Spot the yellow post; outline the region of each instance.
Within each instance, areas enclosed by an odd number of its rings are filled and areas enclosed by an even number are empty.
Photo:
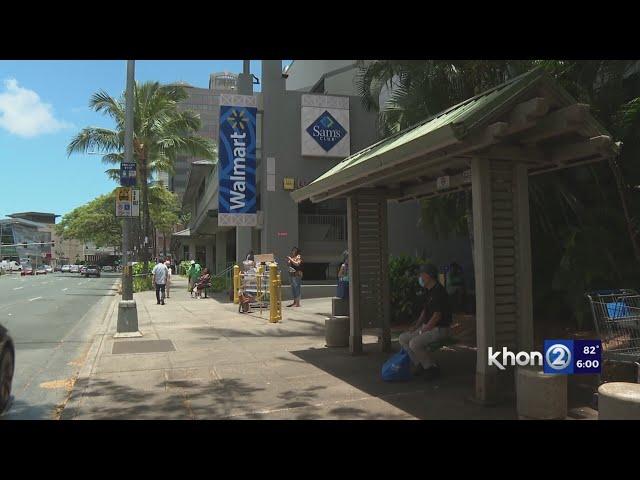
[[[277,271],[277,264],[271,263],[269,271],[269,280],[270,302],[270,323],[276,323],[282,319],[280,297],[279,292],[280,288],[279,283],[279,275]]]
[[[233,278],[234,300],[234,304],[239,304],[239,298],[240,276],[240,268],[238,265],[234,265],[233,270]]]

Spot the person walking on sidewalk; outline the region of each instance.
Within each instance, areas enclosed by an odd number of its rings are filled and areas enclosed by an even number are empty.
[[[301,256],[301,250],[297,247],[292,247],[291,256],[287,256],[287,260],[289,267],[290,278],[292,291],[293,301],[294,302],[286,307],[300,307],[301,290],[303,271],[303,260]]]
[[[172,275],[171,264],[170,260],[166,260],[165,264],[167,267],[167,272],[166,293],[166,298],[170,298],[170,290],[172,279]]]
[[[409,355],[414,365],[414,375],[422,375],[431,380],[440,374],[439,367],[431,360],[428,350],[430,344],[444,339],[450,336],[449,328],[452,322],[452,314],[446,289],[438,282],[438,268],[432,264],[425,264],[420,267],[419,280],[420,286],[425,289],[424,304],[422,312],[418,319],[411,327],[409,331],[402,333],[399,337],[399,342]]]
[[[193,298],[193,290],[195,283],[199,280],[201,272],[201,268],[200,264],[193,260],[192,259],[191,265],[187,273],[188,278],[189,282],[188,290]]]
[[[165,264],[160,258],[157,263],[154,267],[152,271],[152,282],[155,288],[156,292],[157,304],[165,305],[165,288],[168,276],[169,275],[167,266]]]

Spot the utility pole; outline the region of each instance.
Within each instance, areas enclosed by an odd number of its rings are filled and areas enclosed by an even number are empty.
[[[139,337],[143,335],[138,328],[137,304],[133,298],[132,273],[132,268],[129,257],[131,217],[123,217],[122,266],[122,298],[119,304],[118,312],[117,331],[115,337]],[[125,154],[124,156],[125,162],[133,162],[133,140],[134,118],[134,98],[135,70],[135,60],[127,60],[126,100],[125,123]]]

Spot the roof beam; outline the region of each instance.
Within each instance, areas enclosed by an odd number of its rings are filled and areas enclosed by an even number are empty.
[[[496,145],[477,153],[477,156],[492,159],[500,159],[526,163],[544,163],[546,155],[541,149],[531,146],[503,145]]]
[[[417,198],[417,197],[435,193],[441,194],[448,193],[459,190],[462,186],[471,186],[470,176],[466,176],[462,173],[449,177],[449,186],[444,189],[439,189],[437,180],[428,182],[418,185],[408,187],[401,191],[401,195],[398,199],[399,201],[405,198]]]
[[[523,138],[519,138],[520,142],[526,144],[532,144],[567,133],[579,131],[583,125],[583,123],[586,119],[589,112],[589,105],[583,104],[574,104],[556,111],[539,120],[536,126],[524,134]]]
[[[612,140],[610,136],[604,135],[590,138],[588,141],[579,142],[560,146],[551,153],[551,159],[553,163],[563,165],[571,161],[598,155],[606,156],[612,144]]]

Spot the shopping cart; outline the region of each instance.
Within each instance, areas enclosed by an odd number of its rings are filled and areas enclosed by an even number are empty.
[[[636,381],[640,384],[640,296],[635,290],[625,289],[618,289],[614,290],[603,290],[585,294],[590,303],[595,325],[596,331],[602,342],[602,359],[622,363],[635,364],[637,373]]]

